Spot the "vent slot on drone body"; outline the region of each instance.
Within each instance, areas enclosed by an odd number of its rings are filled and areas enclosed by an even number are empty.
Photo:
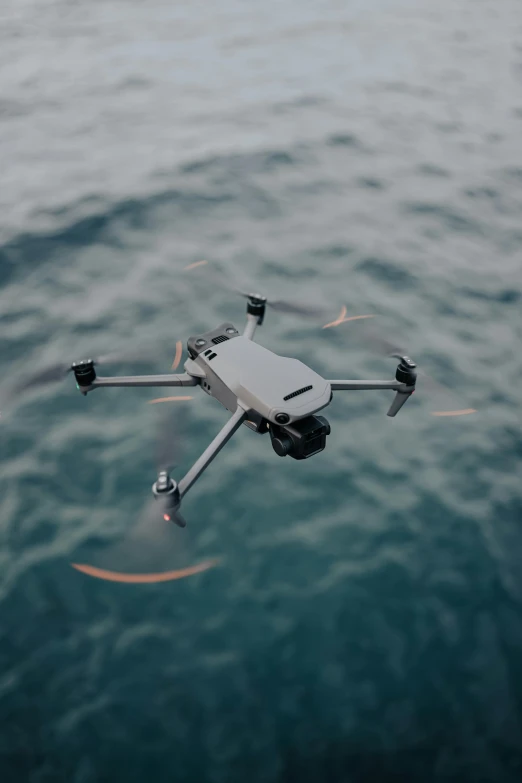
[[[214,344],[216,344],[229,340],[229,339],[227,336],[223,335],[219,335],[211,339]]]
[[[291,399],[312,389],[314,387],[311,385],[307,385],[309,386],[304,387],[289,394],[284,397],[284,401],[290,400]]]

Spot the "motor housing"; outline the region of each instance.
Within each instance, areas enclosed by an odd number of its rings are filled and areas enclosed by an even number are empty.
[[[94,365],[94,360],[90,359],[86,359],[72,364],[71,368],[75,376],[76,381],[79,388],[91,386],[96,378],[96,373]]]

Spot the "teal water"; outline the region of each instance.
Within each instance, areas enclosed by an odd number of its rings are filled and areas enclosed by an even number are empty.
[[[395,0],[262,3],[65,2],[61,0],[4,0],[0,13],[0,351],[2,357],[0,467],[0,780],[4,783],[133,781],[307,783],[311,781],[520,781],[522,774],[522,538],[521,341],[522,257],[522,14],[519,2]],[[270,295],[314,302],[337,313],[373,314],[372,328],[404,343],[421,367],[455,392],[456,408],[476,408],[472,416],[435,418],[439,397],[424,383],[395,420],[385,416],[391,398],[384,392],[338,393],[326,414],[333,428],[324,452],[304,462],[278,458],[265,438],[241,428],[183,503],[192,559],[222,558],[214,569],[180,581],[148,585],[115,584],[90,578],[70,567],[88,547],[102,551],[125,536],[150,494],[158,410],[151,391],[105,389],[83,398],[71,382],[10,399],[12,385],[36,367],[114,348],[150,347],[151,372],[168,371],[177,342],[226,320],[243,325],[244,301],[215,288],[209,270],[218,267],[231,281],[244,276]],[[321,324],[269,312],[257,339],[278,353],[300,358],[326,377],[389,377],[395,364],[368,351],[363,320],[324,330]],[[180,475],[194,461],[227,417],[205,394],[172,408],[188,429]],[[203,258],[208,265],[182,271]]]

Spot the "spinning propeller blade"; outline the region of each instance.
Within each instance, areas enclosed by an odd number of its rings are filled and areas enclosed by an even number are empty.
[[[171,402],[188,401],[193,399],[193,397],[189,395],[179,395],[177,396],[170,396],[158,398],[153,399],[148,401],[150,405],[151,404],[158,404],[160,403]]]
[[[171,368],[173,372],[177,369],[181,361],[182,356],[183,352],[183,344],[179,339],[176,343],[176,349],[175,354]]]
[[[65,379],[71,370],[71,364],[67,365],[63,363],[56,363],[40,370],[30,376],[14,387],[13,392],[17,394],[33,388],[59,382]]]
[[[19,394],[28,390],[63,381],[72,370],[72,363],[59,362],[42,368],[21,381],[12,388],[11,396]],[[148,364],[152,362],[154,358],[153,354],[149,351],[138,352],[130,350],[128,351],[112,352],[100,355],[93,360],[96,366],[143,363]]]
[[[285,300],[277,299],[271,299],[264,296],[253,291],[249,292],[235,288],[229,288],[248,300],[252,296],[266,298],[266,305],[270,307],[276,311],[288,314],[294,314],[303,317],[312,317],[316,318],[324,316],[326,312],[325,308],[319,308],[309,304],[292,302]]]
[[[417,367],[417,386],[420,390],[426,389],[439,396],[443,410],[431,411],[433,416],[455,416],[466,415],[477,412],[476,409],[463,406],[458,394],[445,385],[436,380],[424,371]],[[410,356],[409,352],[397,341],[392,340],[378,333],[374,329],[366,328],[357,336],[375,352],[382,356],[394,357],[401,360]]]
[[[188,271],[195,268],[202,266],[204,266],[208,264],[208,260],[201,260],[189,264],[189,265],[185,266],[182,271]]]
[[[90,576],[111,581],[127,583],[152,583],[180,579],[209,569],[218,564],[218,559],[196,560],[193,541],[189,529],[183,529],[184,521],[178,511],[174,516],[178,519],[172,519],[164,511],[163,504],[153,498],[146,503],[135,526],[119,541],[97,553],[87,553],[84,563],[70,563],[75,568]]]
[[[150,573],[133,573],[117,572],[106,569],[99,568],[85,564],[71,563],[73,568],[90,576],[104,580],[125,583],[141,584],[148,583],[157,583],[176,580],[200,573],[213,567],[218,564],[219,560],[208,560],[189,567],[162,572]]]
[[[214,266],[209,265],[203,274],[208,274],[210,269],[210,277],[213,285],[229,293],[231,292],[248,299],[250,296],[256,296],[262,299],[266,300],[266,305],[278,312],[295,315],[306,318],[322,318],[331,316],[331,312],[329,309],[312,304],[268,297],[263,294],[256,293],[256,289],[243,281],[242,280],[239,287],[228,280],[224,272],[218,269]],[[186,268],[192,268],[200,265],[197,263]]]
[[[100,355],[96,358],[94,360],[95,365],[104,365],[133,364],[147,364],[154,360],[150,351],[134,351],[130,348],[129,350],[115,351],[105,354]]]
[[[337,326],[343,323],[349,322],[351,321],[365,319],[375,317],[371,314],[355,315],[351,316],[347,316],[347,308],[343,305],[340,313],[337,319],[322,326],[323,329]]]
[[[97,578],[128,583],[151,583],[180,579],[209,569],[219,562],[215,559],[196,562],[192,534],[184,518],[171,495],[158,492],[144,506],[136,523],[120,541],[107,548],[100,554],[88,557],[89,563],[72,563],[73,567],[86,574]],[[182,451],[180,440],[180,425],[171,415],[162,417],[159,422],[155,459],[158,472],[157,488],[163,471],[163,478],[170,480],[169,473],[180,459]]]
[[[160,417],[158,421],[158,430],[156,438],[155,451],[155,463],[157,472],[164,471],[170,472],[178,465],[182,458],[183,451],[182,444],[182,440],[186,434],[180,423],[178,417],[173,416],[169,410],[169,414]]]

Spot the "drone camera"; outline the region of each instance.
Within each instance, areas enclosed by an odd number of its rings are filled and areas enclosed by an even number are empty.
[[[326,438],[331,432],[330,424],[324,417],[312,415],[285,426],[271,425],[269,430],[274,451],[280,456],[289,456],[299,460],[308,458],[324,450],[326,443]]]

